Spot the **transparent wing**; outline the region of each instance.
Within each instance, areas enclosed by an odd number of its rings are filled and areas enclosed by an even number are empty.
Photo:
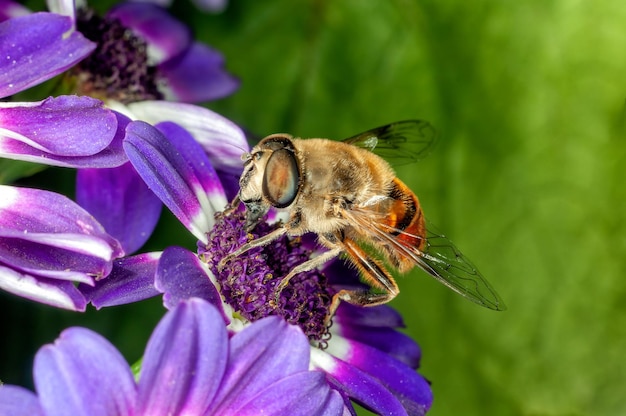
[[[495,290],[476,268],[468,258],[445,236],[428,231],[426,248],[422,251],[412,250],[412,256],[421,268],[451,289],[472,301],[485,307],[496,310],[505,310],[506,306],[501,298]]]
[[[456,246],[445,236],[427,230],[425,249],[420,250],[416,247],[408,245],[404,241],[411,240],[421,243],[423,238],[389,226],[382,221],[371,220],[379,213],[372,212],[366,207],[360,207],[356,209],[347,210],[345,215],[358,225],[365,235],[370,235],[397,252],[410,259],[418,266],[446,286],[468,299],[487,308],[501,311],[506,309],[504,302],[495,290],[476,268],[468,258],[464,256]],[[399,239],[400,234],[410,237],[409,239]],[[428,228],[433,229],[432,225],[428,224]]]
[[[422,159],[429,154],[436,142],[437,135],[435,130],[428,122],[419,120],[407,120],[393,123],[372,129],[344,140],[343,142],[359,147],[367,149],[387,160],[395,165],[400,164],[412,163]]]

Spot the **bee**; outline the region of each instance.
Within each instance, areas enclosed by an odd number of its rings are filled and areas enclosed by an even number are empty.
[[[399,289],[387,266],[403,274],[417,266],[457,293],[482,306],[503,311],[506,307],[498,294],[470,261],[445,236],[432,232],[426,221],[417,196],[400,180],[384,157],[406,162],[419,159],[429,152],[436,139],[435,129],[426,121],[408,120],[382,126],[341,141],[317,138],[307,139],[295,138],[287,134],[273,134],[264,138],[250,152],[243,155],[244,169],[239,181],[240,189],[229,209],[243,203],[246,210],[246,228],[250,232],[272,207],[287,210],[289,216],[282,226],[264,236],[248,241],[220,262],[220,269],[231,259],[253,248],[266,245],[285,235],[298,236],[311,232],[317,235],[319,243],[329,250],[298,265],[280,280],[275,289],[276,299],[295,275],[318,267],[342,254],[358,269],[364,282],[370,286],[366,289],[341,289],[332,299],[330,316],[342,300],[356,305],[371,306],[387,303],[399,293]]]

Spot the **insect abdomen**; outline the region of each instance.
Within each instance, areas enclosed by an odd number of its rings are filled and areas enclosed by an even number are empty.
[[[421,251],[426,245],[426,227],[423,212],[421,208],[417,197],[404,183],[397,178],[394,178],[392,187],[389,192],[388,196],[394,200],[394,205],[390,211],[387,220],[387,225],[394,230],[390,232],[398,242],[409,247],[414,247]],[[400,272],[405,272],[414,267],[415,263],[410,259],[400,255],[394,249],[389,252],[393,264]]]

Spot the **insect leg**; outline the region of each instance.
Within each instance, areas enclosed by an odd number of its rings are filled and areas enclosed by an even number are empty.
[[[239,195],[236,195],[232,201],[226,206],[221,215],[228,216],[232,214],[239,206],[240,204],[240,200]]]
[[[286,227],[280,227],[270,233],[256,239],[250,241],[242,245],[238,249],[221,259],[218,265],[218,271],[222,270],[227,262],[234,258],[239,256],[244,253],[253,248],[258,247],[264,246],[281,237],[288,231]]]
[[[284,276],[274,290],[275,292],[275,298],[277,302],[282,291],[288,284],[291,279],[298,274],[304,272],[311,270],[327,262],[341,254],[342,248],[338,246],[298,265],[291,270],[288,274]]]
[[[334,295],[332,301],[327,321],[329,321],[334,314],[341,300],[360,306],[374,306],[386,303],[395,297],[399,292],[398,286],[393,278],[387,270],[376,260],[372,258],[353,240],[349,238],[344,238],[341,244],[349,259],[359,270],[363,279],[375,289],[379,289],[383,293],[376,293],[369,290],[355,290],[343,289]]]

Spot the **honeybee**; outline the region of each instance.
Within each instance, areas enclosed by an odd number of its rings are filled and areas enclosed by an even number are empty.
[[[417,120],[409,120],[382,126],[341,141],[295,138],[287,134],[274,134],[266,137],[248,153],[243,155],[244,169],[239,181],[240,189],[230,209],[242,202],[246,209],[246,227],[249,232],[258,224],[271,207],[288,210],[289,217],[283,225],[265,236],[247,242],[221,261],[218,267],[222,269],[227,261],[253,248],[266,245],[284,235],[297,236],[312,232],[328,250],[298,265],[279,281],[275,290],[276,298],[295,275],[315,268],[342,254],[358,269],[370,289],[354,290],[343,289],[334,295],[331,306],[331,317],[341,300],[357,305],[370,306],[383,304],[394,298],[400,290],[385,264],[404,274],[417,266],[457,293],[482,306],[500,311],[506,308],[501,298],[470,261],[445,236],[429,231],[417,196],[398,178],[390,165],[382,156],[411,161],[419,159],[431,149],[436,137],[435,131],[429,123]]]

